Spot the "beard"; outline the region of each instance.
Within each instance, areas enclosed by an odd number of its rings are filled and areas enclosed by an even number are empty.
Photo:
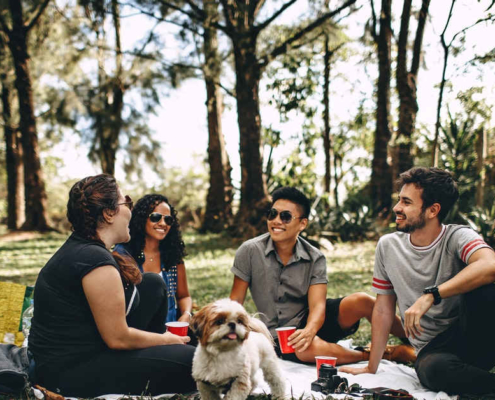
[[[396,229],[401,232],[408,233],[413,233],[415,230],[423,228],[426,224],[425,211],[424,211],[415,219],[413,219],[408,222],[406,222],[403,226],[399,226],[399,224],[396,225]],[[403,214],[396,214],[399,215],[405,215]],[[406,220],[404,221],[407,221],[407,217],[406,215]]]

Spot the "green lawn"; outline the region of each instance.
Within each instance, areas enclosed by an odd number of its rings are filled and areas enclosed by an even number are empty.
[[[200,235],[194,232],[185,232],[184,237],[188,254],[186,261],[190,290],[196,305],[200,307],[212,301],[229,295],[233,277],[230,271],[237,247],[242,243],[224,235]],[[29,285],[34,285],[38,273],[40,269],[63,243],[68,235],[51,233],[44,235],[38,235],[26,240],[10,240],[0,239],[0,280]],[[329,281],[328,290],[328,297],[338,297],[358,291],[364,291],[370,293],[373,267],[374,247],[373,241],[363,243],[348,243],[336,244],[334,249],[327,254],[328,274]],[[360,330],[353,336],[357,345],[362,345],[368,343],[370,339],[370,327],[368,321],[363,321]],[[246,307],[251,313],[256,311],[253,303],[248,293]]]

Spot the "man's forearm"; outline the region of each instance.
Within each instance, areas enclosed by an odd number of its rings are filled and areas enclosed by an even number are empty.
[[[390,331],[395,315],[387,313],[382,313],[374,310],[372,316],[372,345],[368,365],[371,372],[374,373],[377,371],[380,361],[386,348]]]

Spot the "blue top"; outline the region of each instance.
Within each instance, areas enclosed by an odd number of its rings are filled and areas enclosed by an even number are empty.
[[[165,267],[161,262],[161,275],[165,282],[167,286],[168,298],[168,313],[165,322],[177,321],[177,304],[176,300],[177,284],[177,267],[175,266],[170,267],[168,272]],[[115,246],[114,250],[120,254],[129,255],[128,251],[125,248],[123,244],[119,244]],[[141,272],[143,272],[143,265],[136,260],[137,265]]]

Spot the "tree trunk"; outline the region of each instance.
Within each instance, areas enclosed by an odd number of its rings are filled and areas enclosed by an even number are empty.
[[[262,217],[270,201],[268,196],[266,184],[262,169],[263,163],[261,144],[261,124],[259,106],[259,84],[261,71],[256,58],[256,35],[247,35],[233,41],[234,47],[236,78],[236,94],[238,121],[240,136],[241,182],[241,201],[239,210],[236,216],[236,233],[243,236],[251,236],[260,232],[264,227]]]
[[[397,157],[398,169],[398,173],[408,170],[413,166],[412,148],[412,138],[415,127],[415,122],[418,110],[417,97],[417,83],[419,67],[421,55],[422,42],[430,0],[423,0],[421,10],[419,14],[416,34],[413,51],[413,56],[411,70],[408,72],[407,63],[407,55],[409,24],[411,12],[411,6],[412,0],[404,0],[404,4],[401,19],[401,25],[398,43],[397,70],[397,87],[399,94],[399,119],[397,137],[398,152]]]
[[[204,0],[204,10],[207,16],[204,24],[204,53],[205,57],[204,74],[207,96],[207,114],[209,141],[208,146],[208,161],[210,169],[209,186],[206,202],[206,208],[202,227],[202,231],[220,232],[232,224],[232,205],[233,191],[231,179],[231,167],[223,136],[221,119],[223,108],[223,100],[220,88],[221,62],[219,58],[218,49],[217,30],[211,27],[211,21],[218,20],[218,4],[211,0]]]
[[[332,143],[330,128],[330,98],[329,91],[330,81],[331,57],[333,53],[329,48],[329,35],[325,33],[324,44],[324,72],[323,95],[323,100],[324,110],[323,114],[324,122],[324,131],[323,136],[325,160],[325,166],[324,189],[326,193],[330,193],[331,189],[331,183]]]
[[[7,193],[7,229],[14,230],[20,228],[24,221],[24,205],[23,176],[22,147],[17,129],[13,127],[12,121],[10,97],[11,97],[8,81],[6,83],[6,75],[2,73],[0,78],[2,85],[2,113],[4,124],[4,129],[6,152]]]
[[[476,143],[476,151],[477,155],[476,168],[476,174],[479,178],[476,189],[476,204],[479,208],[484,206],[484,198],[486,171],[485,164],[486,166],[487,148],[487,134],[486,130],[482,127],[477,131],[478,135]]]
[[[24,171],[25,201],[25,221],[22,228],[26,230],[33,230],[44,231],[49,230],[46,208],[47,198],[39,155],[38,139],[34,111],[32,87],[29,69],[29,57],[27,49],[27,37],[28,31],[24,25],[22,17],[22,3],[17,0],[9,0],[13,26],[9,36],[9,47],[12,53],[16,76],[15,83],[18,95],[20,119],[21,140],[23,149]]]
[[[372,200],[374,207],[376,213],[388,213],[391,206],[391,198],[393,190],[391,168],[388,161],[388,145],[391,138],[391,132],[389,120],[390,116],[390,90],[391,68],[391,38],[392,34],[391,25],[391,6],[392,0],[382,0],[380,19],[380,32],[376,39],[378,50],[379,73],[377,91],[376,129],[375,136],[371,178],[370,184]]]
[[[441,124],[441,110],[443,101],[443,97],[446,80],[446,71],[448,63],[450,45],[452,41],[448,46],[445,40],[445,35],[453,14],[453,10],[456,0],[452,0],[448,17],[446,23],[442,32],[440,36],[442,46],[444,53],[442,75],[440,83],[439,94],[437,106],[436,119],[434,137],[432,145],[431,156],[431,164],[434,168],[438,166],[438,159],[439,151],[438,146],[439,136]]]

